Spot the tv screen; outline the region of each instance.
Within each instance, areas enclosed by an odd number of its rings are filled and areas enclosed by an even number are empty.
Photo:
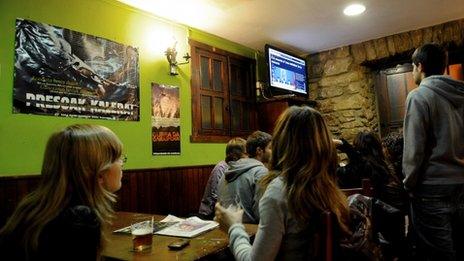
[[[271,89],[271,91],[277,94],[295,94],[303,96],[308,96],[307,71],[306,61],[302,58],[280,49],[269,45],[265,46],[268,68],[269,82]]]

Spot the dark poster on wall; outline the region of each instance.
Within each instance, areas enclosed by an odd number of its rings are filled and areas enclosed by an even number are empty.
[[[152,151],[153,155],[180,155],[180,122],[179,89],[177,86],[165,85],[152,83]]]
[[[23,19],[16,19],[13,107],[13,113],[19,113],[103,119],[139,121],[139,85],[138,52],[136,48],[111,41],[103,38],[90,35],[55,26]]]

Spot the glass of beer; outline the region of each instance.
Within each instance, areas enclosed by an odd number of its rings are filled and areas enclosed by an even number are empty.
[[[131,232],[133,240],[133,251],[138,252],[146,251],[150,251],[152,247],[153,241],[153,227],[154,221],[152,217],[152,220],[148,220],[144,221],[134,224],[131,225]]]

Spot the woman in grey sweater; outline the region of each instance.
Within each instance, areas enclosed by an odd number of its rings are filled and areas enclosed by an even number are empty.
[[[317,222],[323,210],[330,210],[334,215],[342,234],[349,234],[348,222],[349,218],[349,212],[345,196],[336,184],[335,173],[337,166],[337,153],[328,129],[320,113],[312,108],[292,106],[280,116],[274,131],[272,143],[272,155],[270,165],[270,173],[262,179],[262,185],[268,187],[259,203],[260,222],[254,243],[250,244],[248,236],[241,221],[243,210],[230,208],[225,209],[220,204],[216,204],[216,219],[220,224],[221,228],[229,234],[231,250],[237,260],[308,260],[312,257],[311,247],[311,228],[319,226]]]

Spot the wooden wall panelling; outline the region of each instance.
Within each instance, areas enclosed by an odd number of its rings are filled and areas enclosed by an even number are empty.
[[[7,219],[12,213],[16,207],[18,202],[31,191],[36,187],[40,179],[40,176],[21,176],[17,177],[0,177],[0,227],[5,223]]]
[[[117,192],[118,200],[114,209],[122,211],[140,212],[158,214],[172,214],[180,216],[186,216],[197,212],[210,173],[214,166],[208,165],[206,166],[195,166],[155,169],[131,170],[125,170],[122,179],[122,188]],[[22,198],[35,189],[40,179],[39,175],[31,176],[7,177],[0,177],[0,227],[4,224]]]
[[[175,201],[179,208],[183,211],[188,211],[185,209],[188,209],[188,204],[191,198],[190,194],[189,194],[192,189],[189,185],[190,181],[193,184],[194,181],[193,170],[181,170],[182,174],[183,175],[178,175],[178,173],[172,174],[170,175],[175,175],[180,183],[181,185],[178,187],[185,187],[186,189],[187,190],[179,191],[179,197],[175,197]],[[175,192],[172,194],[176,194]],[[184,213],[187,214],[189,213]]]
[[[167,197],[167,196],[171,194],[171,187],[174,192],[175,190],[175,186],[172,181],[173,181],[175,177],[170,176],[170,172],[167,170],[163,170],[161,175],[157,175],[155,183],[156,181],[155,187],[159,189],[166,197],[156,202],[158,205],[157,209],[159,209],[161,213],[165,213],[169,212],[170,209],[174,209],[171,205],[172,200],[171,202]],[[163,182],[165,180],[168,182]]]

